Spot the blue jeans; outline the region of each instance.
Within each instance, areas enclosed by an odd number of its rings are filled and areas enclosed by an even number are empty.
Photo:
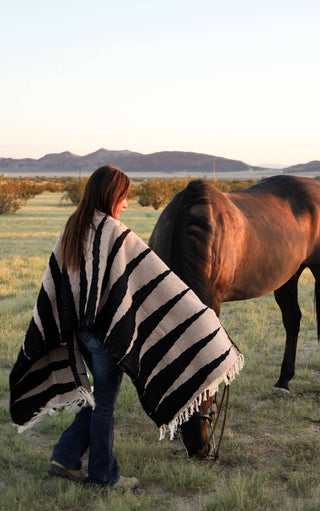
[[[77,335],[80,350],[87,365],[93,376],[95,407],[82,407],[75,417],[72,423],[62,434],[59,441],[54,447],[51,458],[69,469],[81,469],[81,458],[89,446],[89,456],[88,475],[90,483],[100,485],[115,484],[119,478],[118,466],[115,454],[113,452],[114,430],[114,413],[116,400],[119,392],[123,373],[113,360],[106,352],[94,336],[88,332],[80,331]]]

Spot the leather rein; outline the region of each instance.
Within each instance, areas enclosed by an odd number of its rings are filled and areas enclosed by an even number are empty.
[[[208,449],[212,440],[213,444],[213,453],[209,455],[214,461],[218,461],[220,458],[220,451],[221,445],[226,423],[228,410],[230,389],[230,385],[225,384],[219,407],[217,401],[217,393],[215,393],[214,400],[214,404],[217,411],[217,415],[215,419],[215,411],[212,410],[210,414],[200,414],[196,417],[202,418],[208,421],[211,426],[207,441],[201,450],[198,455],[201,458],[207,457]],[[225,399],[226,399],[225,407],[222,425],[219,440],[216,446],[214,438],[214,434],[217,427],[222,414],[222,410]]]

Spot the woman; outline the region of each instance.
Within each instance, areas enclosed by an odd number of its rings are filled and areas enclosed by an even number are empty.
[[[79,348],[93,378],[95,407],[82,407],[71,424],[64,432],[53,450],[48,471],[50,475],[59,476],[77,480],[86,479],[81,469],[81,458],[89,446],[88,483],[99,486],[112,485],[116,487],[137,487],[138,479],[120,476],[116,457],[113,451],[114,429],[114,409],[122,378],[122,371],[98,341],[91,333],[93,318],[86,314],[78,328],[77,337]],[[86,186],[83,197],[78,207],[69,219],[62,234],[60,255],[62,265],[70,271],[80,273],[82,261],[90,256],[94,243],[97,220],[109,216],[118,219],[122,211],[127,208],[127,196],[131,181],[121,170],[108,166],[103,166],[95,171],[90,177]]]
[[[49,469],[49,474],[82,480],[81,457],[89,446],[89,483],[96,485],[137,486],[137,479],[120,477],[116,458],[113,452],[113,414],[123,369],[136,387],[139,399],[147,415],[160,429],[160,438],[164,438],[168,431],[172,439],[178,426],[188,420],[206,396],[215,394],[221,382],[230,383],[243,365],[243,357],[223,328],[213,310],[207,307],[187,285],[177,277],[141,239],[117,219],[125,205],[130,181],[121,171],[110,167],[100,167],[89,179],[81,203],[56,242],[47,265],[31,320],[15,363],[10,374],[10,415],[20,432],[30,427],[47,415],[74,405],[92,402],[90,385],[83,362],[84,357],[93,376],[95,408],[88,406],[82,408],[54,448]]]

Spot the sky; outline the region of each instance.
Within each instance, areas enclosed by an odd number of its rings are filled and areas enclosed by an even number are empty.
[[[273,165],[286,166],[320,159],[320,28],[320,0],[160,0],[10,0],[0,0],[0,158],[40,158],[46,154],[67,151],[83,156],[102,148],[113,150],[128,150],[148,154],[159,151],[191,151],[240,160],[253,165]]]

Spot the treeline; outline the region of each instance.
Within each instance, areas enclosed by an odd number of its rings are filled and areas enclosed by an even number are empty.
[[[27,200],[46,191],[63,193],[62,198],[63,201],[71,201],[72,204],[77,205],[80,201],[88,178],[54,178],[50,179],[32,178],[7,178],[0,174],[0,214],[6,214],[13,213],[19,209]],[[151,206],[156,210],[164,206],[180,191],[185,188],[190,181],[194,179],[191,175],[183,178],[176,177],[170,178],[161,178],[149,179],[142,182],[132,182],[129,194],[129,199],[136,199],[142,207]],[[209,181],[215,186],[223,192],[228,192],[240,190],[248,187],[255,183],[255,179],[245,180],[227,180]]]
[[[150,179],[138,184],[133,183],[131,192],[136,198],[138,202],[141,206],[151,206],[156,210],[166,205],[177,193],[185,188],[191,180],[196,179],[190,175],[184,178],[172,177],[174,178],[160,178]],[[249,180],[245,181],[237,180],[224,180],[214,181],[212,179],[207,180],[222,191],[227,192],[235,191],[243,189],[254,184],[255,180]]]

